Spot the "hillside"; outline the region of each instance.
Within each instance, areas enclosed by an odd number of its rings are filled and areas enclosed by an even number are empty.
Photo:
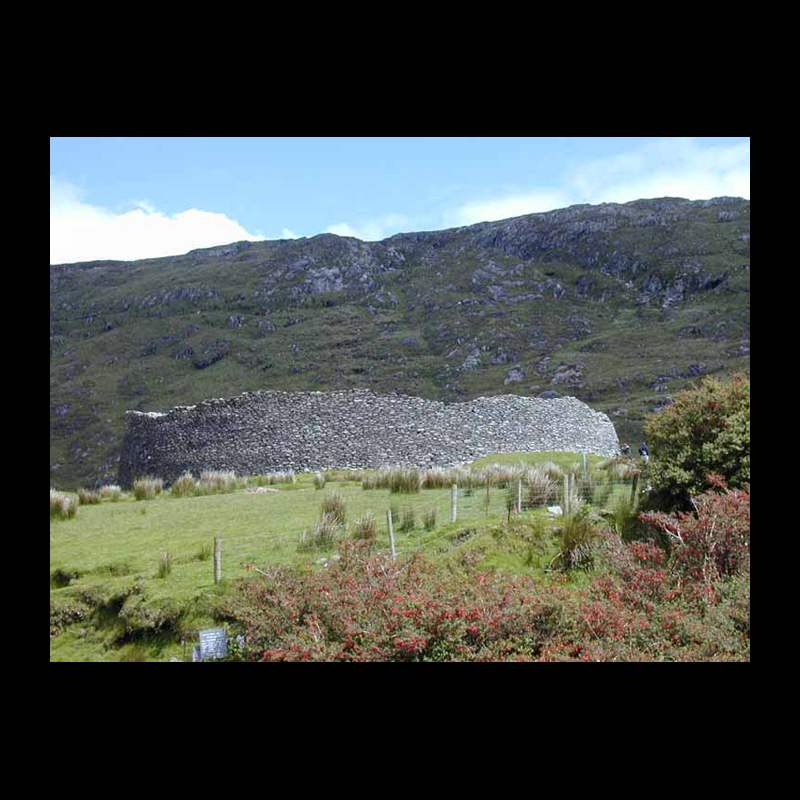
[[[397,392],[450,401],[500,393],[573,395],[610,416],[622,440],[639,438],[643,415],[669,402],[670,395],[702,375],[749,369],[749,201],[732,198],[698,201],[665,198],[621,204],[587,205],[442,231],[400,234],[375,243],[327,234],[297,240],[241,242],[172,257],[129,262],[95,262],[50,266],[50,485],[69,488],[116,480],[125,410],[151,411],[261,389],[296,391],[367,388],[379,393]]]

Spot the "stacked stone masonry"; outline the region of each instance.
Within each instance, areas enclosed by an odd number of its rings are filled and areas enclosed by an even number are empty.
[[[135,478],[146,475],[161,477],[169,484],[187,470],[198,476],[202,470],[231,470],[242,476],[284,470],[304,471],[331,468],[375,468],[386,465],[447,466],[466,462],[494,452],[539,451],[570,451],[612,456],[619,452],[618,436],[608,417],[574,398],[543,399],[511,395],[483,397],[471,401],[451,404],[403,395],[377,395],[365,390],[328,392],[297,392],[257,391],[226,399],[207,400],[194,406],[179,406],[166,413],[128,411],[120,464],[119,482],[128,487]]]

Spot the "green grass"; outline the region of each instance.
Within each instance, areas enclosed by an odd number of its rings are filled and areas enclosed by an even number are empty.
[[[538,452],[517,452],[493,454],[476,460],[472,465],[479,467],[491,464],[516,465],[520,463],[527,465],[533,465],[551,462],[566,470],[570,468],[576,463],[582,464],[582,454],[557,451],[542,451]],[[587,458],[590,469],[601,463],[605,459],[601,456],[589,454]]]
[[[86,606],[86,619],[68,626],[51,640],[51,660],[141,660],[144,655],[155,661],[183,656],[182,633],[215,626],[214,603],[237,580],[249,575],[248,564],[263,569],[277,565],[316,569],[335,555],[332,550],[301,547],[301,536],[319,522],[322,502],[332,490],[342,496],[347,508],[347,536],[353,536],[356,521],[371,511],[377,520],[377,549],[390,550],[385,511],[393,508],[395,545],[400,557],[420,548],[427,556],[457,565],[468,562],[517,573],[545,576],[547,565],[557,551],[552,542],[532,541],[526,529],[504,537],[496,534],[507,518],[505,487],[491,488],[487,510],[485,488],[459,492],[458,522],[450,523],[450,489],[424,489],[416,494],[398,495],[387,489],[362,490],[360,482],[342,479],[345,473],[330,473],[324,491],[315,491],[313,474],[299,474],[295,484],[277,484],[264,494],[239,490],[228,494],[176,497],[166,492],[152,499],[136,501],[129,495],[118,501],[82,506],[75,519],[50,521],[51,613]],[[581,458],[577,453],[514,453],[481,458],[475,465],[554,462],[568,468]],[[213,538],[222,537],[222,585],[214,585]],[[411,509],[417,524],[412,530],[401,530],[401,521]],[[527,520],[548,520],[546,509],[524,513]],[[163,630],[151,627],[161,616],[177,619]],[[435,508],[436,526],[426,530],[422,520]],[[169,570],[164,570],[163,553],[169,553]],[[591,456],[590,466],[602,460]]]

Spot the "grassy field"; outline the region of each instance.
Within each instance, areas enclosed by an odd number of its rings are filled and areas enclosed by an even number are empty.
[[[387,489],[363,489],[360,482],[345,479],[347,473],[328,473],[324,489],[315,488],[313,474],[299,474],[296,483],[203,496],[175,497],[165,492],[153,499],[137,501],[129,495],[118,501],[81,506],[73,519],[50,521],[51,661],[164,660],[184,656],[183,633],[189,640],[197,629],[215,627],[214,606],[236,580],[251,574],[248,569],[284,565],[310,569],[321,568],[336,556],[334,548],[310,548],[302,543],[319,521],[322,499],[336,491],[346,502],[347,520],[341,535],[351,535],[356,520],[371,511],[376,519],[378,549],[390,550],[385,511],[393,509],[395,544],[399,559],[417,549],[431,557],[458,561],[467,555],[488,567],[546,577],[543,568],[558,552],[558,543],[536,544],[502,533],[501,522],[507,521],[509,492],[506,487],[460,489],[457,523],[450,523],[451,493],[449,488],[425,489],[413,494],[393,494]],[[571,452],[493,455],[474,463],[476,468],[493,464],[538,464],[549,461],[569,470],[581,457]],[[223,582],[214,585],[213,542],[221,537]],[[551,525],[554,518],[544,508],[523,512],[523,517]],[[403,531],[403,523],[413,514],[415,527]],[[600,459],[590,455],[589,466],[595,469]],[[615,484],[615,492],[626,494],[625,484]]]

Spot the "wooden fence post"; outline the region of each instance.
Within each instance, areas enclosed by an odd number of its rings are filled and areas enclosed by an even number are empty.
[[[570,491],[570,484],[569,475],[565,474],[563,480],[563,494],[564,496],[562,513],[565,515],[569,514],[570,499],[569,495]]]
[[[396,559],[395,542],[394,540],[393,529],[392,513],[391,509],[387,509],[387,519],[388,533],[389,537],[392,556],[393,559]]]
[[[222,558],[221,543],[222,539],[219,537],[214,537],[214,580],[215,584],[219,584],[222,577]]]
[[[456,483],[453,483],[451,491],[451,523],[455,523],[457,520],[457,504],[458,488]]]
[[[518,486],[517,509],[517,513],[520,514],[522,513],[522,481],[520,478],[518,481]]]

